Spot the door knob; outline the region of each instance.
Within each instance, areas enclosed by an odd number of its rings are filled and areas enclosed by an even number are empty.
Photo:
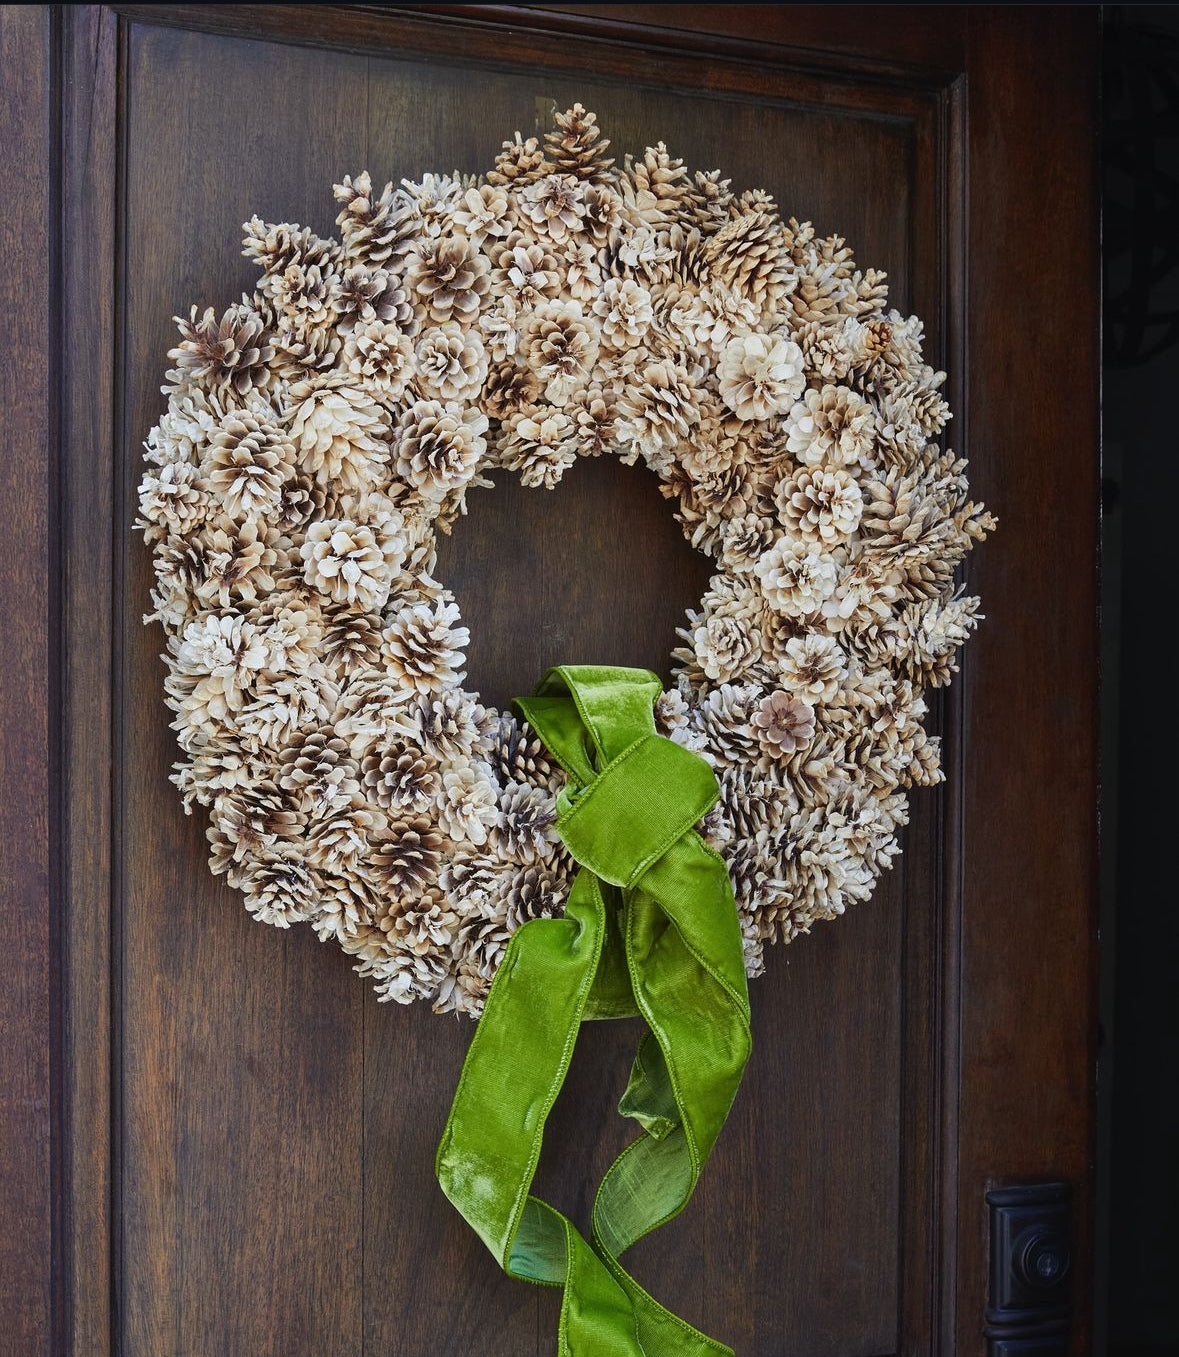
[[[1070,1289],[1071,1239],[1068,1183],[1046,1182],[992,1190],[987,1195],[990,1229],[990,1284],[985,1326],[990,1357],[1063,1357],[1067,1350]]]

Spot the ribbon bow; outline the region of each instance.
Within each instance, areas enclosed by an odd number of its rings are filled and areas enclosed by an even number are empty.
[[[558,802],[557,832],[580,867],[562,917],[532,919],[515,932],[499,967],[468,1053],[436,1158],[437,1177],[446,1194],[511,1276],[564,1287],[558,1338],[558,1357],[732,1357],[731,1349],[700,1332],[661,1306],[629,1276],[617,1259],[630,1245],[683,1210],[727,1116],[750,1051],[749,1009],[739,924],[725,864],[692,829],[717,799],[717,782],[707,762],[656,733],[652,711],[662,685],[652,672],[613,667],[566,666],[549,671],[532,697],[515,704],[569,776]],[[608,1170],[595,1197],[591,1246],[559,1211],[529,1193],[547,1118],[565,1078],[582,1020],[639,1015],[647,1024],[619,1110],[643,1129]]]

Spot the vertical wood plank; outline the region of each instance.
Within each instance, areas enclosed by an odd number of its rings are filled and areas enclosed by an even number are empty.
[[[62,816],[60,837],[63,946],[62,1070],[66,1082],[61,1151],[63,1170],[62,1260],[65,1290],[62,1318],[63,1351],[78,1357],[102,1357],[110,1352],[112,1333],[112,1220],[111,823],[112,715],[111,653],[114,462],[116,112],[118,21],[109,8],[77,5],[62,13],[62,239],[60,326],[62,365],[61,444],[61,623],[64,639],[61,673]]]
[[[1075,1184],[1074,1353],[1088,1352],[1095,1042],[1097,726],[1096,717],[1099,348],[1097,114],[1099,12],[1088,8],[978,7],[970,16],[970,97],[969,410],[975,491],[999,514],[1002,536],[970,562],[970,586],[988,600],[989,619],[970,649],[963,694],[968,758],[964,772],[961,1102],[957,1170],[959,1184],[957,1352],[983,1352],[979,1327],[986,1286],[984,1190],[989,1183],[1060,1176]]]
[[[150,580],[148,553],[129,531],[141,442],[163,407],[158,388],[173,330],[169,317],[195,301],[223,308],[254,280],[251,266],[239,256],[241,223],[253,212],[329,229],[335,213],[330,187],[338,170],[363,156],[366,89],[362,61],[302,49],[233,41],[132,23],[128,46],[122,332],[126,380],[120,475],[120,618],[119,841],[123,890],[118,969],[122,1032],[122,1350],[130,1357],[312,1351],[333,1357],[355,1357],[362,1347],[361,988],[343,955],[318,943],[309,929],[284,933],[252,923],[237,896],[209,875],[204,815],[186,820],[166,775],[177,754],[161,697],[160,634],[139,623]]]
[[[0,1137],[6,1148],[0,1162],[0,1316],[4,1342],[29,1353],[47,1348],[50,1334],[50,1031],[51,941],[49,873],[49,653],[44,629],[49,605],[47,558],[49,553],[50,429],[46,420],[52,359],[49,346],[50,274],[45,262],[50,219],[49,168],[53,152],[50,100],[52,59],[49,6],[0,6],[0,122],[5,150],[0,175],[7,212],[0,219],[0,308],[16,341],[0,366],[0,500],[5,509],[4,562],[0,577],[4,680],[0,692],[0,912],[6,939],[0,966]]]

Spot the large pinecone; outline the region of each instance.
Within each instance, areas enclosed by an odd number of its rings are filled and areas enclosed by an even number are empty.
[[[390,823],[386,836],[377,841],[368,862],[378,882],[391,891],[395,898],[402,899],[421,892],[435,882],[445,843],[444,837],[428,817],[416,817]]]
[[[604,180],[615,161],[606,154],[611,143],[603,137],[597,124],[596,115],[577,103],[568,112],[556,112],[554,116],[556,128],[545,134],[547,159],[556,172],[592,182]]]

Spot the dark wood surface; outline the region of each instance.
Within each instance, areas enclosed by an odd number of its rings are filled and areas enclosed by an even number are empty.
[[[0,124],[5,134],[0,181],[4,204],[0,219],[0,310],[10,342],[0,364],[0,494],[5,521],[0,566],[0,652],[4,661],[0,692],[0,922],[5,938],[0,954],[0,1270],[0,1349],[32,1353],[46,1350],[50,1339],[51,1237],[51,949],[49,831],[49,653],[44,623],[49,612],[49,512],[51,476],[49,305],[50,160],[53,146],[50,106],[51,47],[48,14],[39,7],[2,6],[0,10]]]
[[[158,631],[141,627],[149,574],[146,551],[128,532],[142,439],[160,412],[158,387],[174,314],[194,301],[223,306],[252,281],[236,242],[250,213],[332,229],[331,182],[366,165],[377,179],[487,166],[503,136],[530,129],[537,98],[594,106],[619,151],[664,138],[690,162],[775,191],[787,211],[848,236],[861,262],[889,269],[895,299],[925,317],[933,355],[954,374],[955,439],[1004,528],[970,565],[990,615],[939,718],[947,735],[948,787],[916,796],[904,859],[871,902],[771,958],[753,992],[756,1054],[730,1124],[690,1211],[634,1251],[639,1278],[743,1354],[979,1353],[985,1275],[982,1194],[988,1182],[1059,1173],[1087,1192],[1090,1151],[1096,303],[1092,153],[1095,17],[1082,11],[893,9],[880,19],[805,7],[682,7],[672,30],[664,8],[645,6],[185,7],[71,7],[62,15],[63,361],[63,814],[62,1153],[63,1351],[76,1357],[283,1353],[525,1354],[551,1352],[555,1297],[505,1280],[432,1183],[431,1160],[470,1029],[466,1022],[378,1004],[336,949],[256,925],[206,870],[203,821],[184,817],[166,774],[176,754],[161,695]],[[440,560],[472,626],[471,680],[501,702],[558,659],[611,659],[664,669],[678,616],[699,597],[704,574],[646,473],[604,462],[577,467],[554,495],[502,486],[477,494]],[[606,1023],[586,1032],[541,1165],[544,1190],[584,1220],[593,1183],[626,1132],[610,1108],[625,1079],[634,1028]]]

